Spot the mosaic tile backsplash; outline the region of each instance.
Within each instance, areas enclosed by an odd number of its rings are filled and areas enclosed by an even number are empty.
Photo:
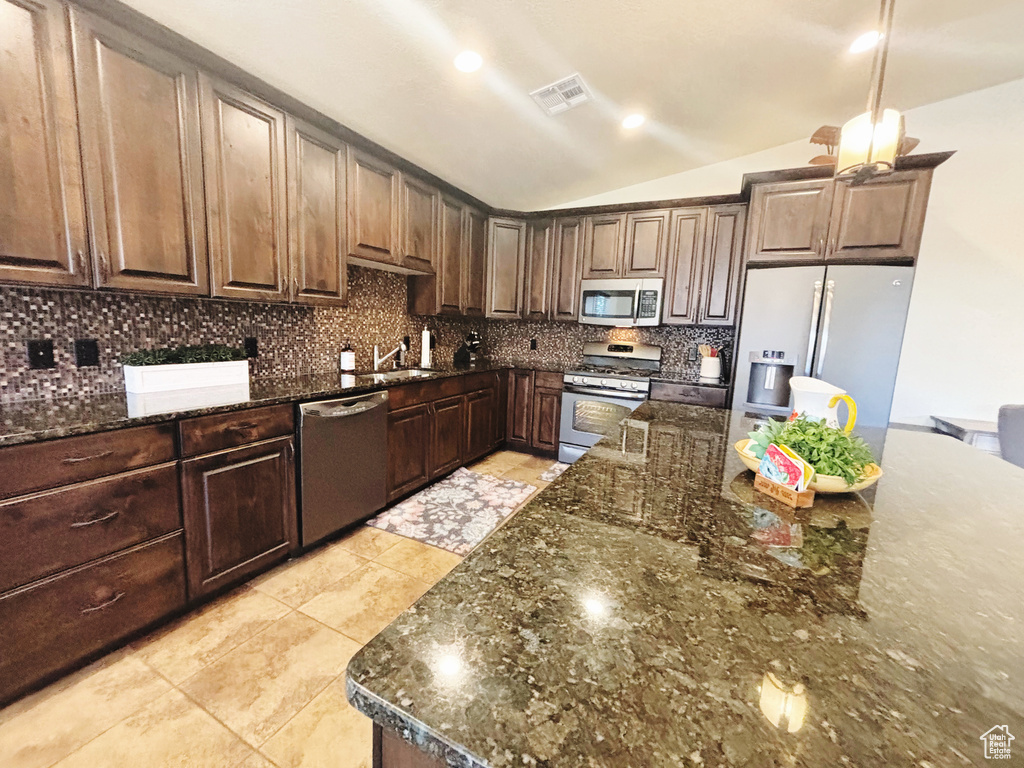
[[[609,338],[608,329],[567,323],[498,321],[410,316],[407,310],[406,277],[367,268],[349,267],[349,308],[306,307],[204,299],[157,297],[87,291],[67,291],[0,287],[0,343],[4,355],[0,376],[0,403],[123,391],[123,375],[118,360],[123,353],[145,348],[205,343],[220,343],[241,346],[245,337],[254,336],[258,340],[259,356],[250,362],[253,377],[288,376],[336,371],[339,351],[346,339],[352,340],[358,370],[371,369],[374,343],[389,351],[406,335],[412,338],[411,361],[418,362],[420,333],[426,324],[436,336],[435,359],[450,362],[455,350],[471,329],[481,333],[488,355],[497,362],[561,369],[578,364],[584,342]],[[732,329],[666,327],[650,329],[614,329],[613,336],[664,346],[663,369],[681,372],[696,372],[696,364],[686,361],[687,352],[696,343],[731,344]],[[51,339],[54,344],[55,369],[29,370],[26,340]],[[100,366],[77,368],[74,353],[74,339],[98,340]],[[539,340],[536,352],[529,349],[532,338]]]

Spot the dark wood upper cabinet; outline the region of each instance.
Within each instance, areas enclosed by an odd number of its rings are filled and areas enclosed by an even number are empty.
[[[203,154],[204,160],[212,295],[266,301],[287,301],[289,293],[287,268],[285,153],[285,114],[237,87],[200,74]]]
[[[201,295],[209,293],[209,286],[197,68],[185,61],[102,20],[73,9],[71,13],[83,157],[95,278],[97,287]]]
[[[828,258],[837,261],[868,259],[914,259],[919,251],[932,172],[916,170],[890,173],[856,186],[844,181],[836,182],[829,229]]]
[[[183,507],[186,536],[186,559],[190,599],[194,599],[245,579],[276,561],[285,559],[290,548],[297,543],[293,449],[292,437],[284,437],[210,454],[182,462]]]
[[[664,277],[666,272],[666,257],[668,249],[670,210],[655,210],[629,213],[626,217],[626,235],[625,256],[622,277]]]
[[[424,183],[415,178],[402,174],[400,181],[400,222],[401,236],[400,241],[402,254],[431,263],[436,270],[438,265],[439,239],[440,192],[435,188]]]
[[[667,324],[696,324],[698,319],[698,304],[701,290],[702,265],[707,215],[707,208],[681,209],[672,211],[669,224],[667,275],[663,305],[663,322]]]
[[[746,252],[749,262],[823,259],[826,251],[826,241],[834,184],[831,177],[825,179],[772,183],[756,185],[752,188]]]
[[[526,245],[526,225],[524,221],[500,218],[490,218],[488,224],[488,263],[487,316],[493,318],[518,319],[522,313],[522,290],[524,282],[525,253]]]
[[[551,320],[576,322],[578,315],[579,283],[581,274],[583,246],[583,229],[582,220],[578,218],[557,219],[555,224],[552,278]]]
[[[527,240],[523,314],[523,319],[546,320],[550,315],[552,284],[552,269],[554,225],[550,219],[530,221],[527,226]]]
[[[70,46],[62,3],[53,0],[0,0],[0,60],[3,69],[0,78],[0,265],[0,281],[54,285],[89,285],[91,280],[87,247],[81,164]]]
[[[349,154],[349,253],[357,264],[361,259],[372,264],[396,265],[400,260],[399,225],[399,174],[393,167],[362,151],[352,148]]]
[[[347,209],[347,147],[344,143],[308,124],[289,117],[286,121],[287,133],[288,246],[292,301],[305,304],[341,306],[347,304]]]
[[[712,207],[709,211],[704,244],[704,260],[698,323],[704,325],[731,325],[735,323],[743,262],[743,241],[746,206],[739,204]]]
[[[621,277],[622,273],[625,244],[626,214],[611,214],[590,216],[585,218],[583,273],[582,277],[585,279]]]
[[[465,255],[463,245],[463,206],[457,201],[446,196],[441,199],[440,232],[440,257],[438,281],[440,285],[439,296],[439,310],[441,314],[459,315],[462,309],[463,273]]]
[[[486,306],[487,248],[487,215],[466,206],[463,210],[464,223],[463,244],[465,251],[463,266],[463,314],[467,316],[484,317]]]

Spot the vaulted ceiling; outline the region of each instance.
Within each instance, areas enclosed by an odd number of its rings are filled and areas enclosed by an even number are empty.
[[[523,209],[541,208],[753,152],[807,136],[823,123],[838,124],[864,109],[872,53],[850,54],[847,47],[859,33],[877,26],[878,4],[870,0],[363,0],[126,0],[129,5],[492,205]],[[897,0],[885,104],[904,110],[1024,76],[1024,3],[1015,0]],[[594,92],[595,100],[553,118],[545,115],[527,93],[578,71]],[[451,60],[464,47],[481,52],[483,69],[469,76],[455,70]],[[648,123],[630,133],[620,127],[623,115],[636,111],[648,115]]]

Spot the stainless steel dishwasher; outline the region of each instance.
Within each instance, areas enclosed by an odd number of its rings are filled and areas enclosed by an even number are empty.
[[[386,504],[387,464],[387,391],[382,391],[341,399],[308,403],[300,406],[301,541],[304,547],[340,529],[366,518],[383,508]]]

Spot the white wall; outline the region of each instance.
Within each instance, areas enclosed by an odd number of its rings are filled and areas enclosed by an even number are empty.
[[[935,171],[897,380],[892,415],[895,422],[929,424],[931,414],[993,420],[1001,403],[1024,403],[1024,132],[1024,79],[910,110],[906,114],[907,132],[923,140],[916,152],[957,150],[957,154]],[[569,205],[638,201],[738,192],[742,173],[802,166],[817,149],[803,140],[750,155],[618,190]]]

